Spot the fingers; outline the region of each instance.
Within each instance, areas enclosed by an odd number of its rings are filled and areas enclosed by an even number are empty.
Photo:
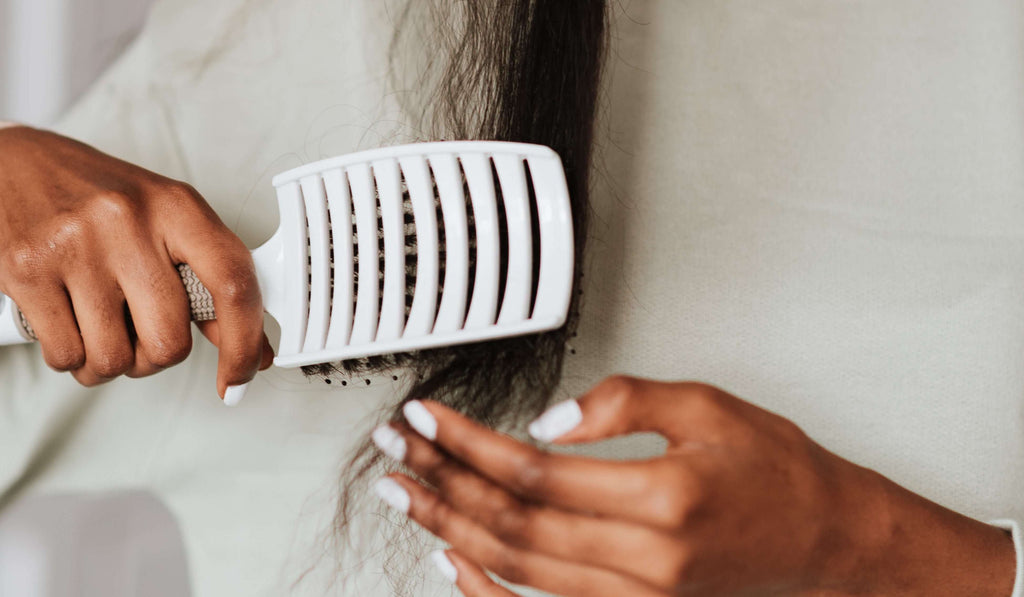
[[[208,321],[195,322],[201,333],[214,345],[219,345],[220,339],[220,329],[217,320],[206,320]],[[262,356],[259,371],[263,371],[272,366],[275,355],[274,351],[266,334],[264,332],[262,343]]]
[[[596,597],[629,595],[639,597],[665,597],[653,588],[610,571],[581,565],[514,548],[504,544],[480,526],[439,498],[437,494],[423,487],[404,475],[396,474],[382,480],[378,485],[378,491],[390,504],[401,507],[407,504],[407,512],[410,517],[433,534],[446,541],[462,554],[511,583],[529,586],[561,595]]]
[[[134,266],[121,268],[121,279],[116,282],[99,269],[70,275],[68,284],[76,290],[70,291],[56,278],[51,281],[35,281],[30,300],[19,301],[20,289],[15,287],[12,293],[39,339],[44,358],[49,366],[58,371],[72,371],[80,382],[90,386],[102,383],[122,374],[132,377],[145,377],[182,362],[191,350],[191,324],[187,297],[176,269],[168,261],[146,260],[143,254]],[[260,371],[273,365],[274,352],[264,333],[260,340]],[[215,343],[219,342],[219,329],[214,321],[204,331]],[[78,317],[83,318],[84,331],[79,329]],[[125,303],[131,316],[126,321]],[[68,292],[74,292],[74,306]],[[88,348],[83,337],[89,337]]]
[[[66,289],[59,282],[53,281],[36,287],[31,300],[19,302],[19,293],[10,297],[18,304],[39,340],[44,359],[48,366],[57,371],[63,372],[77,370],[85,364],[85,348]]]
[[[627,434],[642,432],[656,432],[669,440],[671,446],[690,441],[717,441],[725,412],[724,404],[735,399],[708,385],[697,383],[668,383],[623,376],[613,376],[600,383],[582,397],[555,405],[529,426],[530,435],[541,441],[567,444],[597,441]]]
[[[126,322],[125,300],[115,281],[107,279],[96,272],[81,272],[67,281],[69,293],[85,350],[85,363],[71,373],[84,386],[95,386],[122,375],[132,368],[135,357]]]
[[[404,411],[407,420],[414,429],[428,439],[434,437],[439,447],[468,467],[518,496],[570,510],[653,525],[661,525],[665,517],[674,516],[674,497],[666,496],[666,492],[680,492],[684,495],[695,481],[684,468],[671,466],[664,460],[636,461],[608,461],[576,456],[547,453],[486,428],[437,403],[413,401],[407,404]]]
[[[439,570],[451,581],[455,583],[465,597],[516,597],[516,595],[492,580],[482,568],[464,556],[453,550],[433,552],[432,556]],[[454,578],[450,577],[454,570]]]
[[[259,368],[260,372],[272,367],[275,356],[274,351],[266,334],[264,332],[262,340],[262,353],[261,362]]]
[[[263,361],[263,310],[260,293],[251,254],[239,238],[229,231],[212,210],[191,190],[179,192],[192,196],[179,198],[177,201],[189,207],[176,216],[165,232],[168,251],[175,262],[189,264],[210,292],[217,314],[217,343],[219,350],[218,379],[218,392],[223,398],[229,386],[243,386],[253,379]]]
[[[669,555],[686,553],[679,540],[652,528],[617,520],[580,515],[541,504],[521,500],[442,453],[429,442],[407,428],[385,427],[405,440],[404,463],[417,475],[438,490],[439,496],[456,510],[479,524],[506,545],[572,562],[613,570],[655,586],[671,587],[678,582],[679,571],[684,562]],[[389,453],[397,456],[404,451],[396,448],[387,431],[377,431],[374,436],[377,443]]]
[[[125,295],[136,337],[134,366],[126,373],[130,377],[142,377],[150,375],[182,362],[190,353],[192,345],[191,326],[188,299],[176,270],[168,261],[162,262],[152,259],[139,261],[136,266],[122,275],[120,283]]]

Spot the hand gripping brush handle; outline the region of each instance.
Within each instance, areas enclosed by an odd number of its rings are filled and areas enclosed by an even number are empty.
[[[557,154],[547,147],[507,142],[464,141],[425,143],[377,149],[331,158],[294,169],[274,177],[280,213],[280,228],[253,255],[265,309],[281,326],[281,338],[274,364],[291,367],[495,339],[556,329],[564,323],[570,302],[575,260],[571,211],[563,166]],[[0,294],[0,345],[33,342],[34,334],[14,302]],[[209,293],[186,264],[179,266],[196,321],[215,317]],[[408,280],[407,256],[415,255],[414,284]]]

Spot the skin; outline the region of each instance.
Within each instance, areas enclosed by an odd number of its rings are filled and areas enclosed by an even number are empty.
[[[274,354],[262,332],[263,310],[251,254],[193,188],[114,158],[60,135],[21,126],[0,128],[0,290],[18,304],[38,336],[45,362],[56,371],[69,371],[82,385],[93,386],[121,376],[140,377],[151,375],[185,360],[192,346],[188,300],[175,265],[189,263],[213,295],[219,320],[202,324],[201,329],[219,348],[217,390],[222,398],[228,386],[248,383],[260,368],[269,367]]]
[[[468,597],[507,597],[513,594],[487,577],[485,569],[508,581],[567,596],[774,595],[827,596],[865,595],[1008,596],[1013,588],[1015,561],[1013,543],[1006,532],[950,511],[822,448],[791,422],[718,389],[700,383],[667,383],[613,376],[579,399],[584,421],[555,442],[561,444],[589,442],[641,431],[657,432],[669,441],[665,455],[645,461],[609,461],[546,452],[481,426],[435,402],[423,403],[438,422],[436,441],[429,441],[404,424],[395,426],[406,442],[404,462],[412,475],[391,475],[411,496],[410,518],[452,546],[447,554],[458,571],[457,586]]]

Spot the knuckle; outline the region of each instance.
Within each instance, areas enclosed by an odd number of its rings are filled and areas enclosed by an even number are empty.
[[[704,383],[694,382],[684,383],[683,387],[688,396],[688,408],[692,411],[709,414],[722,411],[724,406],[724,392],[713,386]]]
[[[522,456],[515,467],[512,481],[515,491],[525,494],[529,494],[541,492],[545,489],[549,475],[550,465],[550,456],[543,452],[531,450]]]
[[[162,190],[162,194],[166,195],[169,199],[183,203],[194,203],[202,197],[197,190],[191,185],[185,182],[172,180],[168,182]]]
[[[54,256],[61,258],[74,255],[85,244],[89,233],[87,224],[79,216],[67,216],[57,221],[47,243],[48,248]]]
[[[248,307],[255,303],[259,296],[257,283],[255,277],[250,270],[238,267],[229,269],[227,274],[219,282],[217,289],[220,296],[228,305],[238,307]]]
[[[686,527],[690,521],[695,510],[694,501],[681,496],[674,492],[663,492],[655,497],[657,506],[657,510],[668,527],[675,529],[681,529]]]
[[[15,247],[7,251],[4,256],[3,263],[4,269],[8,275],[12,277],[16,280],[22,281],[33,278],[39,271],[45,260],[43,252],[39,250],[36,246],[28,244],[25,244]]]
[[[0,268],[9,282],[22,283],[38,279],[50,272],[61,267],[63,261],[77,258],[83,249],[87,226],[80,217],[62,216],[42,226],[35,237],[20,240],[7,249],[0,258]]]
[[[718,388],[708,384],[700,382],[686,382],[684,385],[685,390],[689,393],[693,400],[697,401],[701,401],[709,403],[714,403],[719,400],[721,392]]]
[[[801,427],[795,423],[782,417],[778,417],[776,421],[778,427],[777,431],[779,435],[787,444],[799,446],[810,443],[810,439]]]
[[[224,334],[222,330],[222,344],[220,349],[225,356],[221,358],[226,364],[225,372],[227,372],[228,380],[232,385],[250,382],[257,371],[261,354],[259,350],[252,351],[251,347],[245,346],[230,348],[224,348],[223,341]]]
[[[490,526],[496,537],[501,541],[510,545],[523,546],[530,542],[533,517],[532,511],[521,503],[513,502],[493,509]]]
[[[185,360],[191,351],[192,345],[191,335],[187,333],[174,332],[166,335],[147,339],[145,346],[146,357],[155,367],[167,368],[178,364]]]
[[[105,191],[95,195],[91,202],[91,208],[95,216],[105,222],[122,222],[134,219],[136,215],[137,202],[129,194],[118,191]]]
[[[704,502],[705,489],[702,484],[676,471],[665,475],[657,487],[651,488],[648,493],[651,511],[666,527],[677,530],[687,528]]]
[[[419,510],[420,519],[426,528],[442,537],[446,537],[449,525],[447,513],[447,509],[444,503],[434,495],[431,495],[422,500]]]
[[[98,377],[108,379],[114,378],[124,373],[130,369],[133,363],[133,356],[131,352],[119,347],[115,349],[108,349],[102,352],[91,359],[91,369]]]
[[[601,393],[609,396],[615,401],[621,403],[629,402],[638,392],[639,386],[644,382],[638,378],[625,375],[614,375],[604,380],[601,385]]]
[[[72,371],[81,368],[85,362],[85,354],[83,348],[67,343],[61,343],[53,345],[47,346],[44,351],[44,359],[48,366],[57,371]]]
[[[448,460],[442,453],[433,449],[420,449],[415,446],[407,451],[407,462],[414,471],[439,489],[442,494],[449,494],[460,489],[460,477],[454,468],[448,465]]]
[[[150,194],[159,204],[162,211],[176,210],[178,215],[196,216],[202,208],[204,201],[199,192],[191,185],[184,182],[171,180],[158,184]]]
[[[524,566],[521,555],[513,549],[496,549],[489,555],[486,567],[500,577],[514,584],[524,585],[529,584],[529,577]]]

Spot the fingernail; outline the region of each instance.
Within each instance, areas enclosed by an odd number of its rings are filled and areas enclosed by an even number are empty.
[[[570,400],[557,404],[549,409],[528,426],[528,431],[531,436],[540,441],[550,442],[565,434],[578,426],[583,418],[581,408],[576,400]]]
[[[230,386],[226,389],[223,402],[225,406],[233,407],[239,403],[244,397],[250,382],[240,385]]]
[[[406,453],[406,443],[403,437],[394,428],[389,425],[384,425],[376,429],[372,434],[372,440],[382,453],[394,460],[399,461],[403,461]]]
[[[438,570],[449,582],[454,583],[456,582],[458,573],[456,568],[446,554],[444,550],[438,550],[431,552],[430,556]]]
[[[381,499],[391,507],[403,513],[408,514],[410,506],[411,499],[407,491],[398,483],[389,477],[386,477],[379,480],[374,486],[374,490]]]
[[[437,431],[437,421],[434,417],[421,402],[415,400],[406,403],[403,409],[404,416],[410,425],[421,435],[432,442],[436,439]]]

